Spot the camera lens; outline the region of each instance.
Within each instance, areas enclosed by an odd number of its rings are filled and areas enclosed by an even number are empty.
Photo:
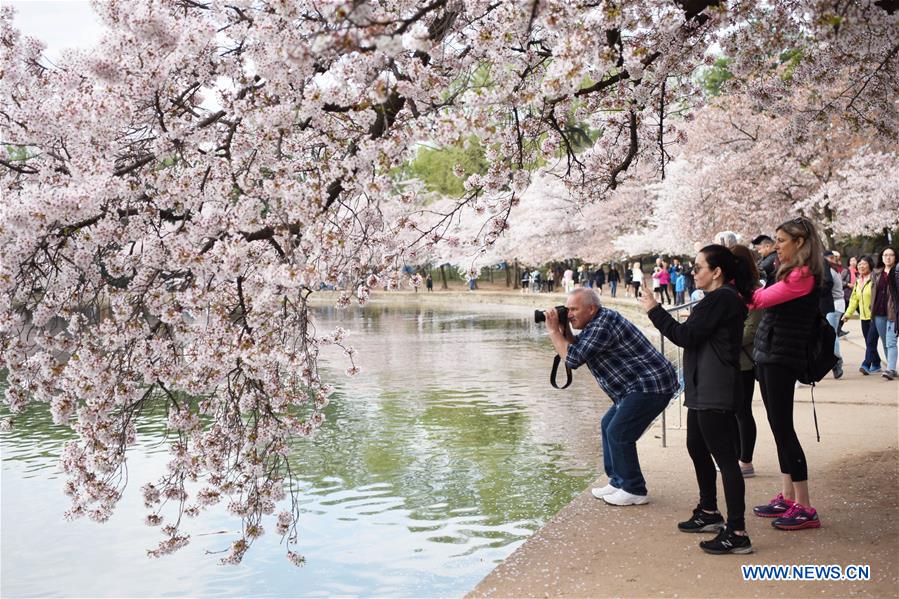
[[[534,315],[534,322],[536,323],[540,323],[545,321],[546,317],[544,311],[539,310],[535,310]]]

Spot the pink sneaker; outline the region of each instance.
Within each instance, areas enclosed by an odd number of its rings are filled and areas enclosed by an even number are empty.
[[[794,502],[787,512],[772,522],[773,527],[783,530],[800,530],[806,528],[819,528],[821,524],[815,509],[810,507],[806,507]]]
[[[778,495],[769,502],[769,504],[754,507],[753,511],[756,516],[770,518],[778,518],[782,516],[794,505],[795,501],[785,498],[780,492]]]

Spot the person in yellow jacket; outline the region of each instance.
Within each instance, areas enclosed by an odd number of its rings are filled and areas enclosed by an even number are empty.
[[[872,325],[872,304],[873,282],[872,275],[874,268],[873,259],[867,256],[863,256],[857,261],[858,274],[846,312],[841,319],[845,322],[858,310],[861,321],[862,333],[866,341],[866,351],[865,358],[858,370],[864,375],[880,372],[881,362],[877,346],[877,340],[875,336],[872,344],[869,340],[869,330]]]

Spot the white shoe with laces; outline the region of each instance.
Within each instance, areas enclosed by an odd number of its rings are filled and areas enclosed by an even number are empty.
[[[618,489],[616,492],[602,497],[603,501],[611,505],[621,506],[636,505],[640,505],[648,503],[648,495],[638,495],[632,494],[622,489]]]
[[[594,488],[590,491],[594,497],[598,499],[612,494],[618,491],[620,489],[610,484],[605,485],[607,486]]]

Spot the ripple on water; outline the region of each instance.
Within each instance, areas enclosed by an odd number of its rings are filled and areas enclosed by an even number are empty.
[[[296,570],[287,564],[279,537],[271,533],[260,538],[239,567],[221,568],[207,551],[220,551],[236,538],[239,523],[220,506],[198,520],[190,521],[193,542],[179,554],[162,560],[139,560],[159,539],[157,530],[140,526],[144,512],[137,481],[165,470],[164,416],[154,415],[139,422],[140,445],[128,459],[133,481],[111,523],[62,523],[61,514],[69,505],[60,491],[57,462],[62,445],[73,436],[67,428],[53,426],[46,411],[27,414],[16,431],[2,434],[4,513],[17,513],[16,520],[4,519],[2,574],[5,595],[304,596],[362,595],[409,596],[456,596],[472,586],[593,480],[599,459],[598,420],[602,407],[594,384],[578,372],[573,386],[561,393],[548,387],[552,348],[524,311],[470,313],[376,306],[342,312],[326,309],[316,312],[320,331],[340,325],[352,332],[348,340],[359,352],[362,374],[354,378],[344,377],[345,359],[336,348],[325,348],[321,355],[324,377],[338,386],[322,428],[312,439],[294,442],[290,459],[300,506],[299,543],[307,565]],[[83,574],[96,571],[96,563],[105,564],[102,585]],[[54,537],[50,552],[43,531],[52,522]],[[16,538],[16,552],[5,544]]]

